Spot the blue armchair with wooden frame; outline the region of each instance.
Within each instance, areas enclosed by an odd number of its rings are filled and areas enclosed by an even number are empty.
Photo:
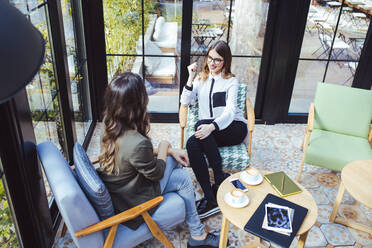
[[[37,149],[39,157],[59,210],[66,226],[72,237],[73,241],[77,247],[104,248],[118,247],[123,248],[128,248],[133,247],[153,237],[157,238],[162,244],[169,248],[174,247],[164,234],[162,230],[171,228],[183,222],[185,218],[185,205],[183,200],[177,193],[171,192],[160,196],[115,215],[112,203],[111,198],[105,186],[97,174],[92,164],[89,160],[83,148],[77,143],[74,148],[74,159],[75,171],[73,171],[61,153],[55,145],[50,142],[45,142],[38,145]],[[122,224],[120,224],[133,219],[141,214],[145,222],[138,229],[133,230]],[[159,206],[152,216],[147,211],[156,206]]]
[[[296,181],[300,181],[304,163],[318,166],[330,169],[336,171],[341,171],[344,166],[349,163],[356,160],[372,160],[372,129],[371,125],[372,117],[372,91],[362,89],[324,83],[319,83],[317,87],[314,103],[311,104],[309,112],[307,125],[302,145],[303,155]]]

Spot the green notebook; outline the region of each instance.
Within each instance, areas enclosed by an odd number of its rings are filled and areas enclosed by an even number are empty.
[[[284,197],[302,192],[301,188],[290,178],[282,171],[280,172],[279,172],[268,174],[264,176],[265,180],[269,182],[271,185],[281,197]]]

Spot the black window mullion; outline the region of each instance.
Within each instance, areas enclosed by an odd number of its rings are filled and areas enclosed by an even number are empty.
[[[333,50],[333,46],[336,38],[338,27],[342,12],[342,9],[344,5],[344,0],[342,0],[342,2],[339,13],[334,32],[333,38],[331,43],[330,52],[329,52],[327,61],[325,71],[322,82],[324,82],[326,77],[329,65],[329,61],[330,62]]]
[[[145,29],[144,22],[144,0],[141,0],[141,21],[142,31],[141,29],[142,35],[142,41],[141,39],[142,45],[142,78],[145,79],[145,72],[146,74],[145,67],[145,40],[144,42],[145,36],[144,38],[145,34],[144,29]]]
[[[352,87],[360,88],[365,89],[371,89],[372,87],[372,69],[371,71],[372,65],[372,21],[370,21],[370,22],[366,37],[359,61],[354,77],[353,84],[352,82]]]
[[[79,109],[82,113],[83,120],[84,122],[90,118],[92,119],[84,138],[83,146],[86,149],[90,142],[93,133],[92,131],[95,126],[95,122],[93,112],[93,107],[90,89],[89,73],[88,69],[87,54],[87,50],[85,41],[84,28],[84,24],[81,0],[76,1],[71,1],[71,6],[74,29],[75,39],[76,53],[78,67],[75,75],[74,76],[73,80],[77,79],[79,75],[82,75],[79,91],[80,92],[79,97],[80,104]]]
[[[183,0],[182,11],[182,22],[181,45],[181,52],[180,77],[180,81],[179,96],[181,96],[183,88],[187,81],[188,77],[188,72],[187,67],[190,63],[191,38],[192,28],[193,1],[187,0]]]
[[[107,86],[107,66],[106,55],[105,36],[104,27],[103,4],[103,0],[91,0],[87,1],[83,0],[76,0],[81,1],[84,29],[84,34],[86,47],[89,84],[89,88],[92,110],[92,121],[102,120],[103,104],[103,100],[104,92]]]
[[[255,111],[258,118],[272,124],[280,122],[287,118],[299,59],[310,2],[310,0],[299,1],[295,0],[288,0],[284,1],[278,0],[271,0],[269,10],[267,26],[261,66],[259,80],[256,97]]]
[[[73,158],[73,146],[76,140],[76,133],[73,115],[73,111],[72,96],[69,75],[65,40],[61,4],[58,0],[48,0],[47,17],[50,23],[49,27],[51,44],[54,61],[54,66],[56,78],[56,82],[59,92],[59,106],[61,113],[61,122],[63,128],[64,144],[61,144],[66,152],[67,158],[71,165]]]
[[[231,22],[232,6],[232,1],[234,0],[230,0],[230,7],[229,11],[228,26],[227,41],[225,42],[229,43],[230,39],[230,32]]]

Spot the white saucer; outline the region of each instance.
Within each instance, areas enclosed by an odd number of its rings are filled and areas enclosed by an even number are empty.
[[[258,180],[253,181],[248,179],[246,175],[246,171],[243,171],[240,175],[240,177],[243,181],[244,182],[249,185],[256,185],[260,184],[263,180],[263,177],[260,173],[259,176],[257,179]]]
[[[248,196],[244,195],[244,200],[243,202],[239,204],[235,204],[231,202],[229,197],[230,193],[229,191],[227,194],[226,192],[224,199],[226,203],[230,206],[234,208],[242,208],[248,205],[249,204],[249,200]]]

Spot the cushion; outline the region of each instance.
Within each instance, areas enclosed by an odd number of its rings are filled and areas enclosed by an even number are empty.
[[[165,21],[164,17],[160,16],[156,21],[153,35],[153,39],[156,41],[157,41],[161,38],[161,34],[163,26],[164,21]]]
[[[100,221],[97,214],[77,182],[67,162],[61,153],[55,145],[48,141],[42,143],[37,146],[37,151],[47,179],[52,191],[59,210],[68,229],[71,234],[96,223]],[[96,248],[103,247],[104,241],[104,236],[103,232],[99,231],[90,235],[78,238],[73,235],[71,235],[74,242],[77,247],[83,247]]]
[[[160,32],[159,35],[158,39],[156,39],[154,38],[155,41],[154,41],[158,47],[167,48],[176,48],[177,46],[178,26],[177,22],[165,22],[162,24],[161,33]]]
[[[248,167],[250,160],[246,145],[243,143],[235,146],[224,147],[220,147],[219,151],[222,158],[222,164],[223,168],[230,169],[242,170]],[[187,125],[185,129],[185,140],[186,140],[195,133],[194,127],[196,123],[199,119],[198,108],[198,102],[193,103],[195,104],[189,106],[188,110],[187,119]],[[237,99],[237,107],[244,112],[245,112],[246,97],[248,85],[244,84],[239,84]]]
[[[170,76],[174,77],[176,74],[176,63],[175,58],[171,57],[164,57],[160,58],[157,58],[160,63],[159,63],[158,67],[156,67],[150,75],[155,76]],[[169,53],[165,53],[165,55],[170,55]]]
[[[177,39],[175,38],[169,37],[169,39],[162,40],[158,41],[154,41],[154,42],[158,47],[165,48],[174,48],[174,50],[177,46]]]
[[[314,128],[343,134],[352,135],[358,137],[367,138],[372,118],[372,91],[325,83],[319,83],[317,87],[315,99],[314,101],[315,107]]]
[[[218,149],[222,158],[222,167],[226,169],[238,170],[242,170],[246,169],[249,165],[250,160],[249,155],[247,150],[247,146],[243,143],[240,143],[242,144],[231,146],[219,147]]]
[[[336,133],[317,129],[314,129],[311,133],[309,144],[306,150],[305,163],[321,166],[332,170],[341,171],[344,166],[349,163],[356,160],[372,160],[372,149],[371,149],[367,139],[363,138]]]
[[[110,195],[107,189],[102,181],[96,172],[94,168],[86,154],[82,146],[76,141],[74,148],[73,154],[74,158],[75,169],[78,181],[81,187],[90,201],[102,221],[114,215],[114,210]]]

